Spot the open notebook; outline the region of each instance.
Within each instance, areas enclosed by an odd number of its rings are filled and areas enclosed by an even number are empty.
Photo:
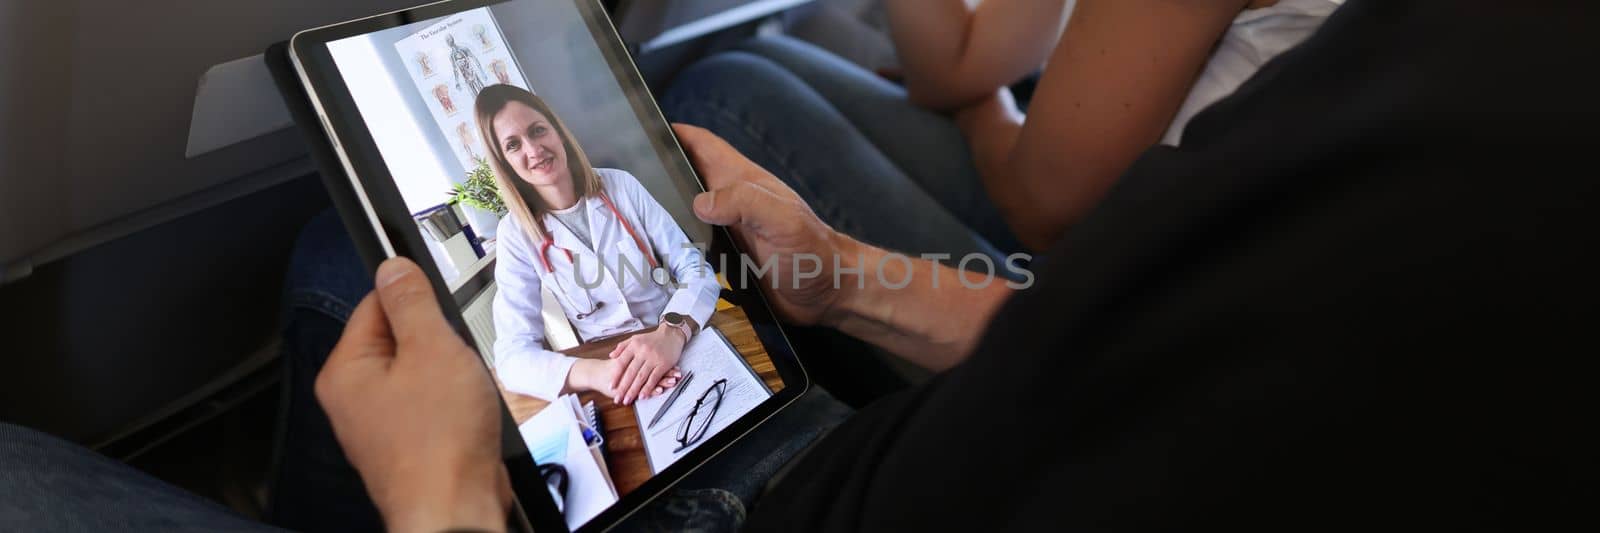
[[[693,378],[680,385],[683,389],[667,409],[666,414],[651,428],[650,423],[671,397],[671,393],[637,401],[634,407],[652,472],[659,473],[717,433],[770,397],[773,393],[727,339],[715,327],[707,327],[686,346],[679,361],[679,367],[687,377],[692,373]],[[713,413],[703,437],[684,448],[679,440],[690,414],[701,399],[706,399],[696,414],[696,421],[710,413],[715,399],[715,393],[708,395],[707,391],[719,380],[726,380],[721,403]]]

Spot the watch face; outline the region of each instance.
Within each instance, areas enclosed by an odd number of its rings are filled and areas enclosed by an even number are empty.
[[[675,312],[670,312],[664,315],[664,320],[670,325],[677,326],[684,323],[683,315]]]

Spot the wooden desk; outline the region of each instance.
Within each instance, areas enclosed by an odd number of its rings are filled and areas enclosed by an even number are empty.
[[[608,467],[620,496],[624,496],[636,489],[652,476],[634,408],[617,404],[601,393],[586,392],[579,395],[583,402],[593,401],[599,410],[605,437],[605,444]],[[728,339],[773,392],[781,390],[783,385],[769,356],[765,351],[745,313],[738,307],[716,311],[710,321]],[[502,387],[501,392],[515,421],[520,425],[530,419],[548,405],[548,401],[507,391]],[[582,345],[562,352],[572,356],[599,359],[606,358],[615,345],[640,331]]]

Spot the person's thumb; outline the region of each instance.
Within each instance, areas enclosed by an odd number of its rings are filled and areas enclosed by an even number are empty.
[[[322,366],[313,385],[313,391],[319,401],[326,405],[354,388],[358,388],[365,380],[388,366],[394,355],[394,345],[384,313],[375,294],[370,294],[362,300],[352,313],[339,339]]]
[[[375,279],[378,296],[398,346],[405,346],[454,334],[445,320],[427,276],[415,263],[408,259],[398,257],[387,260],[379,267]]]
[[[725,226],[744,226],[754,228],[760,227],[766,217],[781,216],[779,208],[782,200],[752,182],[739,182],[731,185],[699,194],[694,201],[694,210],[697,217],[707,223]]]
[[[673,129],[695,168],[705,182],[708,189],[714,189],[725,185],[727,181],[736,178],[739,167],[734,165],[742,159],[736,150],[715,134],[701,128],[684,124],[674,124]]]

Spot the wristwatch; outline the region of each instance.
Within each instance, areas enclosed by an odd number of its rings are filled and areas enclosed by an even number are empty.
[[[668,312],[662,316],[662,322],[668,326],[679,330],[683,335],[686,343],[693,337],[697,329],[694,320],[688,316],[675,312]]]

